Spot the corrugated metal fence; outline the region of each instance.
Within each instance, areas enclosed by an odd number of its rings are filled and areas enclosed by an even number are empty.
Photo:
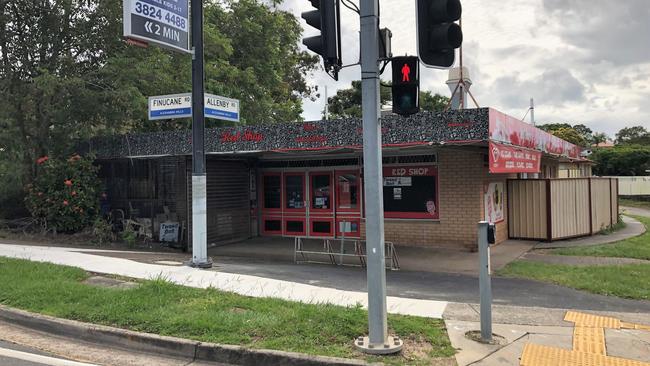
[[[556,240],[591,235],[610,227],[618,221],[618,184],[616,178],[569,178],[567,179],[518,179],[508,180],[508,223],[509,237],[515,239]]]
[[[650,176],[621,176],[619,177],[614,177],[618,179],[619,193],[622,196],[650,196]]]

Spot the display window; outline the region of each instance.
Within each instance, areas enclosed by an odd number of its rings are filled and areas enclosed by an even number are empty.
[[[310,213],[320,214],[333,212],[332,191],[332,173],[327,172],[310,173],[310,188],[311,192]]]
[[[335,179],[336,185],[336,212],[360,212],[360,191],[361,181],[359,171],[338,172],[337,170]]]
[[[280,173],[264,173],[262,180],[262,188],[263,186],[262,195],[262,207],[265,212],[280,212],[282,209],[282,191],[281,187],[282,183]]]
[[[384,167],[383,172],[383,185],[384,215],[386,218],[439,219],[439,196],[437,168],[431,165],[423,166],[414,166],[406,165],[404,166],[396,166]]]

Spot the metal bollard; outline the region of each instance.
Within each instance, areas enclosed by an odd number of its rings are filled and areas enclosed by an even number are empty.
[[[481,334],[482,341],[488,343],[492,341],[492,314],[491,310],[492,301],[491,278],[490,276],[488,232],[489,223],[485,221],[480,221],[478,227],[479,266],[480,308]]]

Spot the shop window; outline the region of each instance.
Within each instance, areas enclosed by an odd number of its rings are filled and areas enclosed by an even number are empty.
[[[304,219],[286,219],[285,224],[285,230],[284,234],[287,235],[305,235],[305,223]]]
[[[312,198],[311,208],[321,210],[331,210],[331,189],[330,185],[331,177],[329,174],[315,174],[311,176]]]
[[[280,175],[265,175],[263,178],[263,191],[264,209],[281,209],[281,180]]]
[[[341,173],[337,174],[337,211],[358,211],[359,207],[359,175],[355,172],[348,173]]]
[[[311,236],[333,236],[333,220],[325,220],[315,219],[311,221]]]
[[[285,203],[286,205],[285,209],[303,209],[305,208],[304,204],[305,200],[304,193],[304,175],[285,175],[285,195],[286,199]]]
[[[392,218],[437,219],[439,215],[437,170],[434,166],[405,166],[401,167],[394,167],[384,168],[383,196],[385,217]]]

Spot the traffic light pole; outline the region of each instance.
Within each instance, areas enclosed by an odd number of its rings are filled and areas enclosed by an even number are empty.
[[[203,0],[191,0],[192,54],[192,170],[192,259],[189,264],[191,267],[208,268],[212,267],[212,262],[207,256],[207,194],[206,163],[204,145],[204,60],[203,37]]]
[[[399,352],[402,347],[402,341],[396,337],[389,337],[387,331],[387,316],[383,201],[382,154],[380,111],[379,47],[379,0],[360,0],[361,55],[362,85],[363,147],[365,200],[368,306],[369,337],[359,337],[355,342],[356,347],[366,353],[385,354]]]

